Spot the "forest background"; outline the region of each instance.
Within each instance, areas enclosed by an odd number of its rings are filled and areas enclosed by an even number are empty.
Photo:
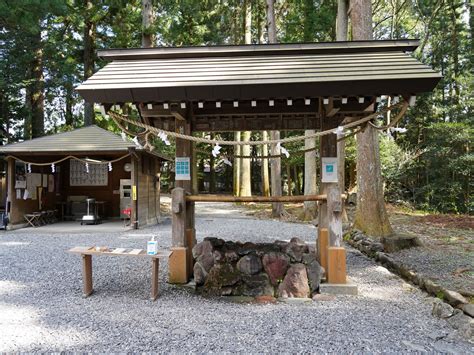
[[[0,125],[1,145],[68,130],[92,123],[111,130],[120,131],[100,114],[99,107],[85,104],[74,88],[106,64],[96,56],[97,49],[141,47],[144,30],[153,36],[153,46],[236,44],[246,43],[245,34],[250,34],[250,43],[267,43],[266,0],[171,0],[151,1],[154,22],[143,29],[142,0],[0,0]],[[474,137],[473,118],[474,21],[473,16],[474,7],[471,0],[376,0],[372,2],[373,39],[395,39],[418,38],[422,43],[413,56],[442,73],[443,78],[433,93],[417,97],[416,106],[410,109],[398,127],[406,129],[380,133],[381,161],[386,201],[406,204],[419,209],[447,213],[473,213],[474,203],[471,194],[473,184],[474,156],[470,147]],[[276,36],[280,43],[335,41],[338,0],[279,0],[275,2]],[[199,189],[211,192],[232,191],[238,195],[242,188],[232,183],[237,165],[249,176],[251,194],[268,194],[263,173],[267,168],[258,157],[269,153],[258,150],[246,152],[255,157],[242,165],[243,159],[233,159],[233,166],[229,166],[221,159],[212,157],[210,147],[198,146],[196,160],[199,167]],[[287,146],[291,157],[281,159],[284,194],[302,194],[304,190],[305,155],[295,153],[305,148],[303,143]],[[356,145],[353,138],[346,143],[346,191],[356,190]],[[157,140],[157,148],[174,156],[173,146],[166,146]],[[255,132],[245,139],[261,139],[264,132]],[[235,139],[234,133],[218,134],[225,139]],[[282,137],[300,134],[302,132],[281,132]],[[223,148],[223,154],[232,157],[233,153]]]

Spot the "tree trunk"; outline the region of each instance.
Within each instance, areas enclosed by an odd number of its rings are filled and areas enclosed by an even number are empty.
[[[272,196],[282,196],[281,168],[281,158],[271,158],[271,188]],[[274,202],[276,203],[272,203],[272,217],[276,218],[280,218],[284,213],[284,208],[283,204],[279,202]],[[280,140],[280,131],[270,131],[270,140]],[[277,155],[281,154],[281,153],[276,144],[271,144],[271,155]]]
[[[247,158],[241,158],[240,177],[240,191],[239,196],[251,196],[251,160]],[[244,0],[244,9],[245,13],[244,20],[244,40],[245,44],[251,44],[251,21],[252,17],[251,6],[251,0]],[[250,156],[251,149],[250,145],[241,146],[241,154],[244,156]],[[242,134],[242,141],[249,141],[251,136],[251,131],[243,131]]]
[[[152,0],[142,0],[142,47],[149,48],[154,46],[155,38],[153,31],[154,17],[152,2]]]
[[[271,162],[271,188],[272,196],[282,196],[281,175],[281,158],[273,158]],[[266,0],[267,7],[266,7],[267,30],[269,43],[277,43],[275,18],[274,7],[275,0]],[[282,203],[272,203],[272,216],[278,218],[282,216],[284,212],[284,207]],[[280,140],[280,131],[271,131],[270,136],[272,140]],[[271,155],[279,155],[280,151],[277,148],[276,144],[271,144]]]
[[[241,158],[240,177],[240,191],[239,196],[251,196],[252,192],[251,191],[251,159],[245,158]],[[242,156],[250,156],[250,145],[242,145],[241,150]],[[251,132],[249,131],[243,131],[242,134],[242,141],[250,141]]]
[[[9,144],[11,139],[9,131],[10,127],[10,121],[9,102],[9,98],[7,94],[3,91],[0,90],[0,121],[6,125],[1,127],[2,132],[2,136],[6,141],[7,144]]]
[[[65,84],[65,115],[65,121],[66,125],[71,127],[74,125],[73,106],[73,91],[74,89],[72,84],[72,80],[68,80]]]
[[[305,150],[312,149],[311,151],[305,152],[304,179],[304,195],[312,195],[317,194],[317,174],[316,149],[315,151],[316,143],[314,138],[312,139],[305,139]],[[304,220],[313,220],[316,216],[317,209],[317,205],[316,201],[304,201]],[[315,131],[313,130],[306,130],[305,135],[315,134]]]
[[[295,191],[296,195],[301,195],[301,183],[300,178],[299,169],[297,165],[294,165],[294,170],[293,168],[294,175],[295,187]]]
[[[43,51],[41,41],[41,33],[40,31],[32,36],[32,59],[30,65],[31,79],[31,83],[29,87],[29,94],[31,114],[31,137],[34,138],[44,136],[44,94],[43,57]]]
[[[271,43],[277,43],[276,30],[275,15],[274,8],[275,0],[266,0],[266,12],[267,28],[268,42]]]
[[[252,8],[251,4],[252,4],[251,0],[244,0],[244,9],[245,13],[244,20],[244,43],[247,44],[251,44],[251,28],[252,12]]]
[[[239,196],[240,192],[240,179],[241,161],[243,161],[239,158],[235,157],[234,159],[233,170],[233,190],[235,196]],[[234,148],[234,155],[237,156],[241,155],[241,146],[237,145]],[[240,141],[241,139],[241,132],[234,132],[234,140],[236,141]]]
[[[270,196],[269,166],[269,159],[264,158],[268,156],[268,146],[269,145],[265,144],[261,146],[262,158],[261,172],[262,186],[262,196]],[[258,39],[260,44],[263,44],[265,42],[264,37],[265,23],[265,19],[263,6],[261,7],[262,2],[258,2],[259,6],[258,7],[259,11],[258,22],[259,20],[258,29]],[[262,131],[262,140],[264,141],[268,140],[268,131]]]
[[[286,165],[287,184],[287,194],[288,196],[292,196],[292,187],[293,183],[291,173],[291,166],[288,161],[285,165]]]
[[[451,94],[453,106],[452,109],[456,111],[456,106],[459,105],[460,91],[458,83],[459,77],[459,44],[458,21],[458,14],[456,10],[457,6],[455,4],[451,4],[451,24],[452,28],[450,32],[451,32],[451,40],[453,71],[453,76],[452,81],[453,89]],[[474,4],[470,5],[474,7]]]
[[[363,131],[358,133],[356,137],[357,141],[357,202],[354,226],[371,236],[382,237],[392,234],[392,230],[385,207],[380,161],[378,131],[368,124]],[[351,0],[351,19],[353,40],[370,40],[373,38],[372,33],[372,6],[370,0]]]
[[[269,171],[269,161],[266,157],[268,156],[268,145],[264,143],[261,147],[262,153],[261,175],[262,181],[262,195],[265,196],[270,196],[270,192]],[[266,131],[262,131],[262,140],[268,140],[268,132]]]
[[[91,0],[84,0],[85,13],[84,34],[84,39],[83,37],[84,45],[83,61],[84,67],[84,81],[93,75],[95,62],[94,58],[95,36],[95,30],[96,32],[95,24],[92,19],[93,15],[93,5]],[[87,126],[95,124],[94,106],[93,103],[85,102],[84,105],[84,125]]]
[[[31,94],[32,88],[31,90],[31,85],[27,85],[25,89],[25,104],[26,112],[23,130],[23,135],[25,140],[33,138],[32,137],[31,131],[32,117],[31,98]],[[29,69],[28,72],[28,76],[31,77],[31,74]]]
[[[348,0],[338,0],[337,16],[336,27],[336,41],[347,41],[348,27]],[[337,162],[339,191],[344,194],[345,190],[345,140],[341,140],[337,142],[337,154],[338,164]],[[347,211],[343,205],[342,217],[343,223],[348,221]]]
[[[348,0],[338,0],[337,14],[336,27],[336,41],[347,41],[348,25]]]

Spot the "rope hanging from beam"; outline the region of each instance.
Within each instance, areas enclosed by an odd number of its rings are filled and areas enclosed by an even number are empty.
[[[124,126],[120,122],[127,122],[143,129],[156,135],[163,134],[179,139],[200,143],[205,143],[213,145],[242,146],[248,145],[253,146],[268,144],[283,144],[301,141],[335,133],[336,129],[331,129],[314,133],[310,135],[307,135],[291,137],[275,140],[255,141],[232,141],[218,140],[192,136],[164,130],[130,118],[129,117],[113,111],[108,111],[108,115],[110,115],[116,124],[121,128]],[[392,110],[402,107],[404,108],[402,115],[406,110],[409,103],[406,101],[402,101],[394,105],[387,107],[378,112],[369,115],[358,120],[339,127],[337,128],[342,131],[356,127],[366,123],[380,115]],[[346,138],[345,135],[342,139]]]
[[[31,162],[24,160],[12,155],[6,156],[6,159],[11,158],[26,164],[37,166],[49,166],[53,164],[58,164],[66,160],[71,159],[77,160],[84,163],[84,164],[105,165],[114,163],[119,161],[129,156],[130,156],[130,154],[126,154],[126,155],[119,157],[119,158],[108,161],[98,161],[88,160],[70,155],[55,161],[45,163]]]

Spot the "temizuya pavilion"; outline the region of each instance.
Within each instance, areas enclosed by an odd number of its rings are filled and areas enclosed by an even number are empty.
[[[387,41],[363,41],[322,43],[187,47],[173,48],[114,49],[99,51],[99,57],[110,62],[76,89],[87,101],[102,104],[107,111],[115,104],[134,103],[142,117],[136,124],[154,134],[164,131],[181,134],[176,140],[176,158],[190,158],[189,170],[196,168],[192,162],[192,141],[187,137],[196,132],[317,129],[324,132],[349,124],[361,125],[374,118],[382,94],[399,98],[403,113],[409,103],[413,105],[417,94],[432,91],[442,76],[410,55],[419,45],[419,40],[391,40]],[[192,195],[192,172],[182,180],[177,180],[172,203],[173,224],[172,233],[172,255],[169,261],[169,282],[186,283],[192,275],[193,265],[191,249],[195,242],[194,215],[194,202],[216,200],[243,201],[251,200],[262,201],[262,197],[239,198]],[[319,228],[329,229],[329,247],[318,250],[319,260],[328,258],[328,282],[340,283],[345,281],[345,253],[340,251],[342,236],[341,212],[342,200],[335,181],[328,182],[322,176],[321,195],[295,197],[299,200],[320,200]],[[320,159],[337,157],[337,134],[325,134],[321,136]],[[266,198],[266,201],[289,201],[289,196]],[[114,118],[128,118],[111,112]]]

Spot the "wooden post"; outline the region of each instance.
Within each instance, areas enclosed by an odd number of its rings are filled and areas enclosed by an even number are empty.
[[[172,247],[187,247],[186,234],[186,211],[185,191],[182,187],[178,187],[173,189],[171,194],[172,200],[171,208],[172,216]]]
[[[173,217],[172,228],[172,249],[173,253],[169,261],[169,283],[184,283],[188,281],[190,274],[190,268],[188,265],[192,264],[192,255],[186,248],[193,248],[188,242],[187,233],[187,229],[194,229],[195,222],[194,217],[194,202],[190,201],[186,202],[185,197],[187,193],[191,195],[193,188],[193,183],[192,179],[194,175],[193,152],[193,145],[191,141],[176,138],[176,157],[188,157],[190,160],[190,180],[175,180],[175,188],[172,192],[172,213]],[[177,133],[191,135],[191,111],[188,111],[185,118],[182,114],[172,113],[175,117],[175,127]],[[181,256],[182,249],[184,249],[184,261]]]
[[[326,194],[327,192],[328,183],[324,183],[321,181],[322,173],[322,158],[327,157],[337,157],[337,137],[334,133],[333,134],[325,135],[320,138],[320,185],[319,194]],[[331,98],[329,105],[323,105],[322,101],[320,98],[319,106],[320,122],[322,131],[338,127],[337,126],[337,121],[334,117],[328,118],[326,113],[333,110],[333,102]],[[322,228],[329,228],[329,222],[327,212],[327,201],[323,201],[319,203],[318,216],[318,232],[320,233]]]
[[[154,301],[157,299],[159,290],[159,278],[158,280],[159,272],[159,259],[157,258],[152,258],[152,265],[151,286],[151,300]]]
[[[318,236],[317,250],[318,254],[318,260],[321,266],[326,270],[327,275],[328,258],[329,234],[327,229],[326,228],[322,228]]]
[[[187,253],[187,248],[183,247],[172,247],[171,249],[172,253],[169,258],[168,266],[169,270],[169,283],[178,284],[184,284],[188,282],[188,266],[187,262],[188,258]]]
[[[132,196],[132,212],[130,217],[131,221],[131,225],[134,229],[138,229],[139,224],[138,213],[138,172],[140,167],[140,163],[137,157],[136,153],[133,148],[131,151],[131,167],[132,165],[131,174]]]
[[[333,284],[346,284],[346,255],[345,250],[342,246],[342,202],[341,195],[339,191],[339,185],[336,183],[330,183],[327,188],[327,214],[329,222],[329,247],[327,250],[327,282]]]
[[[82,272],[83,276],[83,297],[87,297],[91,295],[93,291],[92,267],[92,256],[90,255],[86,255],[82,254],[83,264]]]
[[[327,279],[328,283],[335,284],[344,284],[347,282],[346,275],[346,253],[344,247],[328,247],[328,258]]]
[[[193,274],[194,261],[192,253],[193,248],[196,243],[195,229],[193,228],[188,228],[190,229],[186,229],[187,253],[187,266],[188,278],[192,276]]]
[[[341,196],[338,183],[331,183],[327,185],[327,213],[329,228],[329,246],[334,247],[332,246],[338,247],[342,246],[342,213],[343,209]]]
[[[320,189],[320,194],[327,194],[326,203],[320,204],[319,213],[319,223],[318,227],[319,235],[322,235],[322,230],[327,228],[328,234],[327,263],[326,274],[328,283],[346,283],[346,266],[345,251],[342,245],[342,200],[338,182],[321,182]],[[321,170],[321,178],[323,174],[322,169],[322,161],[324,157],[335,158],[338,156],[337,151],[337,134],[329,134],[321,137],[320,144]],[[335,112],[332,98],[330,98],[328,104],[323,106],[320,100],[321,130],[326,130],[336,128],[338,124],[338,120],[333,116]]]
[[[10,224],[16,224],[17,222],[16,203],[12,202],[14,201],[15,191],[14,187],[15,181],[15,159],[9,157],[7,160],[7,191],[6,212],[8,213]]]

